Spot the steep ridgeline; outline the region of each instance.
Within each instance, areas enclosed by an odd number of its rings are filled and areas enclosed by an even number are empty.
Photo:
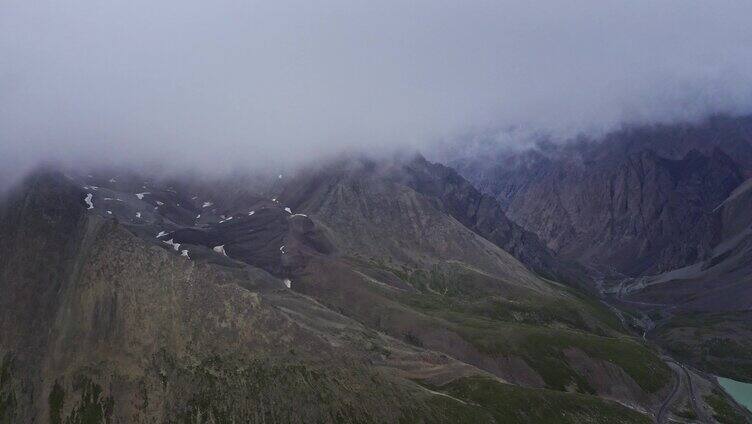
[[[623,299],[633,304],[640,305],[647,312],[658,318],[657,328],[652,334],[677,357],[718,374],[745,381],[752,382],[752,295],[752,180],[747,180],[730,194],[711,214],[717,223],[706,235],[706,241],[711,249],[704,259],[684,267],[661,274],[643,277],[618,288]]]
[[[127,193],[101,183],[82,186],[56,172],[32,176],[3,202],[0,215],[0,422],[83,423],[126,422],[391,422],[418,416],[427,421],[453,421],[466,416],[492,423],[490,413],[430,391],[412,380],[419,378],[428,384],[488,376],[479,370],[435,352],[429,352],[386,337],[285,288],[281,281],[263,270],[235,262],[214,251],[215,260],[192,259],[150,234],[141,238],[138,230],[176,224],[159,214],[111,216],[108,201],[122,209],[146,207],[142,202],[163,202],[138,193]],[[150,186],[151,193],[162,193],[157,187]],[[225,260],[233,267],[214,264]],[[604,408],[621,409],[609,403]],[[135,199],[130,205],[126,195]]]
[[[440,200],[444,210],[468,228],[492,242],[515,257],[530,269],[547,278],[572,284],[581,288],[591,287],[589,276],[584,268],[575,262],[555,257],[549,249],[541,243],[537,236],[525,230],[507,218],[500,205],[493,197],[482,194],[454,170],[443,165],[429,162],[419,157],[405,165],[403,181],[416,191]]]
[[[698,124],[668,125],[626,129],[609,135],[599,142],[583,141],[561,146],[544,146],[539,150],[513,154],[500,153],[491,164],[486,158],[461,158],[452,163],[485,191],[498,197],[510,218],[536,234],[558,253],[596,267],[617,278],[603,280],[601,287],[621,308],[637,310],[645,324],[646,336],[667,348],[676,357],[707,371],[746,381],[752,381],[752,359],[750,355],[752,328],[750,280],[752,207],[749,178],[752,168],[752,117],[730,118],[715,117]]]
[[[567,286],[539,278],[495,241],[501,228],[480,234],[486,214],[460,219],[462,180],[426,162],[380,163],[352,160],[321,170],[268,179],[251,189],[247,179],[163,181],[102,171],[86,175],[38,172],[10,193],[0,205],[0,422],[82,423],[111,422],[522,422],[647,422],[666,407],[675,377],[665,362],[638,341],[624,334],[618,319],[594,299]],[[681,414],[683,405],[668,403],[668,410]],[[449,179],[447,183],[430,183],[430,176]],[[468,201],[467,210],[478,210],[477,204]]]
[[[600,304],[575,294],[585,305],[561,295],[571,290],[541,280],[524,269],[507,253],[481,239],[446,211],[445,200],[413,190],[415,166],[437,187],[452,186],[434,179],[455,173],[431,175],[431,170],[444,170],[419,159],[408,163],[378,164],[366,161],[357,163],[349,162],[301,174],[286,186],[279,198],[315,218],[340,248],[337,255],[356,271],[342,268],[324,278],[321,264],[310,266],[293,287],[358,320],[416,345],[446,352],[520,385],[563,389],[584,374],[597,394],[625,398],[625,387],[635,387],[629,382],[612,383],[618,366],[634,378],[636,361],[653,361],[624,344],[608,346],[615,340],[593,339],[588,335],[613,330],[592,327],[594,317],[601,316],[615,328],[620,325],[598,312]],[[700,399],[694,406],[686,407],[683,396],[670,396],[670,401],[665,399],[665,410],[675,412],[674,419],[682,423],[681,414],[705,414],[713,409]],[[691,372],[697,395],[715,391],[715,384]],[[585,350],[587,357],[606,366],[596,371],[592,363],[580,369],[572,353]],[[652,377],[665,378],[664,371],[650,365]],[[679,380],[678,393],[689,393],[685,380]],[[648,382],[643,374],[640,385]],[[612,380],[610,389],[604,383]],[[461,178],[456,184],[464,187]]]
[[[468,229],[486,239],[513,256],[527,267],[542,276],[554,280],[565,282],[581,288],[591,287],[590,278],[585,269],[575,262],[556,259],[550,250],[541,243],[537,236],[525,230],[507,218],[498,202],[490,196],[482,194],[454,170],[440,164],[427,162],[422,156],[386,167],[365,160],[358,165],[361,169],[341,169],[337,172],[317,172],[309,171],[299,186],[294,186],[282,195],[297,205],[317,201],[309,198],[311,192],[321,191],[322,187],[329,188],[346,177],[353,179],[362,178],[364,182],[377,177],[389,182],[401,190],[409,189],[432,200],[435,208],[457,220]],[[352,166],[351,162],[340,166]]]
[[[656,274],[693,263],[709,255],[710,246],[704,235],[716,225],[711,213],[752,170],[752,118],[716,118],[698,126],[682,125],[627,129],[610,135],[596,142],[583,141],[559,146],[545,146],[541,150],[500,154],[496,161],[486,157],[464,158],[451,162],[462,174],[500,201],[510,219],[536,234],[552,249],[562,256],[608,271],[614,271],[631,276]]]

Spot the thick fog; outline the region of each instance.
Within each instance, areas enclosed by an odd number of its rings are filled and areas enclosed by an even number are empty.
[[[746,1],[491,1],[270,1],[22,0],[0,1],[0,164],[7,177],[45,159],[72,163],[146,163],[169,167],[195,166],[205,171],[242,167],[285,167],[344,151],[390,152],[404,147],[430,150],[433,142],[472,132],[512,126],[562,134],[597,131],[625,122],[647,122],[695,119],[709,113],[746,113],[752,111],[752,2]]]

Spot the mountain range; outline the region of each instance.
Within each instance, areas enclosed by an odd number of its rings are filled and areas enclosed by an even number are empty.
[[[750,414],[719,387],[714,373],[752,382],[748,275],[752,189],[745,179],[752,170],[752,119],[718,117],[701,124],[626,129],[599,140],[584,140],[514,153],[499,150],[493,157],[458,157],[441,165],[416,156],[381,159],[350,156],[310,166],[290,174],[162,177],[131,169],[70,169],[51,165],[36,170],[4,195],[0,206],[0,422],[82,423],[149,422],[214,423],[237,422],[441,422],[552,423],[749,422]]]
[[[567,144],[544,144],[538,149],[521,152],[497,151],[495,160],[476,160],[470,157],[458,158],[451,164],[485,193],[496,198],[512,221],[535,234],[558,255],[578,262],[593,270],[599,290],[610,302],[635,315],[647,337],[662,346],[675,357],[704,370],[744,381],[752,381],[752,358],[749,354],[752,299],[749,282],[750,268],[749,244],[752,117],[715,116],[694,124],[658,125],[625,129],[612,133],[600,140],[580,140]]]

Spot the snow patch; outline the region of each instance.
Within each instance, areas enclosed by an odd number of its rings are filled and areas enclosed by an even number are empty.
[[[141,212],[136,212],[136,216],[137,218],[141,218]]]
[[[178,251],[180,246],[180,243],[174,243],[173,239],[171,239],[162,242],[168,245],[173,247],[175,251]]]
[[[291,209],[289,207],[285,207],[284,210],[290,214],[292,214]]]
[[[157,238],[161,238],[163,236],[168,234],[168,233],[164,231],[160,231],[156,236]]]
[[[187,250],[182,250],[181,252],[181,256],[185,257],[189,259],[190,259],[189,255],[189,251]]]
[[[160,201],[156,201],[156,204],[160,206],[164,205],[164,203]]]
[[[140,200],[143,200],[145,194],[150,194],[150,192],[141,192],[143,193],[138,193],[134,195]]]
[[[295,213],[297,214],[294,214],[290,217],[309,217],[305,214]]]
[[[253,211],[249,211],[248,214],[248,216],[250,216],[254,215],[255,211],[251,210]]]
[[[111,183],[116,183],[116,179],[114,178],[112,178],[108,181]]]
[[[206,208],[211,206],[214,204],[211,202],[204,202],[202,206],[202,208]]]
[[[92,200],[93,196],[91,193],[87,193],[87,194],[84,200],[88,206],[87,210],[88,209],[93,209],[94,207]]]
[[[113,212],[109,210],[105,211],[107,212],[107,214],[111,215],[112,213]]]
[[[216,252],[225,256],[227,256],[226,251],[225,253],[224,245],[220,245],[219,246],[215,246],[212,250]]]
[[[289,279],[285,279],[284,278],[283,283],[288,289],[291,288],[292,281]]]
[[[196,219],[199,219],[201,216],[201,214],[198,214],[196,217]]]

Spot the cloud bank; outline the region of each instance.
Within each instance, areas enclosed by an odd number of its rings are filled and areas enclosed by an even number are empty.
[[[120,0],[104,1],[5,0],[0,8],[0,164],[7,175],[42,160],[165,164],[210,170],[244,167],[290,166],[343,151],[389,152],[402,147],[429,149],[433,141],[461,133],[513,125],[551,132],[596,131],[625,122],[648,122],[695,119],[709,113],[747,113],[752,111],[752,3],[745,1],[576,1],[570,2],[484,1],[276,1]]]

